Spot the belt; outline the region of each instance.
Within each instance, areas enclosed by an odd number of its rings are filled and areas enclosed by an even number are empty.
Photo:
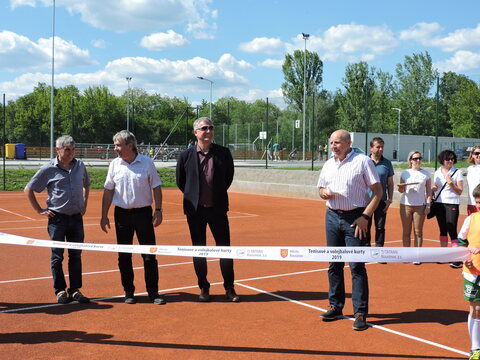
[[[148,209],[150,210],[152,209],[151,206],[142,207],[138,208],[124,208],[117,206],[114,207],[117,209],[121,212],[140,212],[144,211]]]
[[[338,214],[342,214],[357,213],[363,213],[363,212],[365,209],[365,207],[359,207],[349,210],[332,209],[330,208],[328,209]]]
[[[202,204],[197,205],[200,207],[207,208],[212,208],[215,206],[212,205]]]

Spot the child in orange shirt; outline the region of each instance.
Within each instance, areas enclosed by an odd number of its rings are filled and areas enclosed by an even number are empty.
[[[472,254],[472,258],[464,263],[463,269],[464,283],[464,299],[469,301],[470,309],[468,319],[468,328],[471,341],[471,353],[470,360],[480,360],[480,212],[475,212],[468,216],[465,220],[458,236],[459,242],[459,246],[468,246]],[[475,206],[480,211],[480,185],[476,185],[472,193],[475,200]]]

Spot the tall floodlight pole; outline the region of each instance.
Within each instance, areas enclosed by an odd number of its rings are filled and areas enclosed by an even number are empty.
[[[55,35],[55,0],[53,0],[53,9],[52,32],[52,54],[51,89],[51,102],[50,125],[50,158],[54,158],[54,51],[55,47],[54,43]]]
[[[132,77],[126,77],[127,83],[127,124],[126,128],[128,132],[129,130],[129,117],[130,99],[130,82],[132,79]]]
[[[306,43],[310,35],[308,34],[302,33],[303,38],[305,42],[304,53],[304,77],[303,86],[304,90],[303,99],[303,152],[302,159],[305,160],[305,153],[306,125],[305,127],[306,117]]]
[[[400,159],[400,125],[401,109],[399,108],[391,108],[394,110],[398,112],[398,126],[397,143],[397,161],[401,160]]]
[[[213,85],[213,81],[210,80],[206,78],[200,76],[196,77],[201,80],[204,80],[209,82],[210,84],[210,99],[209,114],[210,120],[213,121],[212,116],[212,95]]]

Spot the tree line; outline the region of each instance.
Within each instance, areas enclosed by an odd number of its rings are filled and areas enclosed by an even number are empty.
[[[224,144],[253,142],[261,131],[268,131],[268,138],[272,143],[278,142],[285,148],[298,147],[302,140],[302,129],[295,128],[295,120],[302,119],[303,110],[304,78],[306,94],[305,106],[307,142],[313,148],[328,141],[329,133],[338,128],[361,132],[396,133],[398,125],[398,112],[392,109],[401,109],[400,133],[404,134],[431,135],[436,134],[438,117],[438,136],[480,137],[480,85],[466,76],[450,72],[439,74],[435,68],[428,52],[405,56],[403,63],[397,64],[394,75],[363,62],[347,64],[340,88],[334,91],[322,90],[323,63],[316,52],[298,50],[286,55],[283,66],[284,81],[281,85],[286,106],[282,109],[263,98],[250,103],[231,96],[218,99],[212,106],[212,115],[216,128],[216,141]],[[130,130],[145,144],[161,144],[166,141],[170,144],[185,145],[193,138],[191,125],[196,117],[209,115],[209,103],[205,100],[196,108],[186,99],[150,94],[139,88],[129,89],[119,96],[114,95],[106,86],[91,86],[82,91],[72,85],[64,87],[54,89],[55,137],[64,134],[71,134],[78,143],[111,143],[112,136],[116,131],[126,128],[128,107]],[[50,86],[40,82],[30,93],[8,102],[5,109],[6,143],[22,142],[29,146],[48,146],[50,139]]]

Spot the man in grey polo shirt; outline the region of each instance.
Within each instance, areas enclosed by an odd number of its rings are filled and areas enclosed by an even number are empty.
[[[56,157],[41,167],[26,186],[24,192],[33,208],[38,214],[48,217],[48,232],[51,240],[83,243],[84,239],[83,216],[86,211],[89,192],[90,180],[84,164],[81,160],[75,159],[75,141],[70,135],[60,136],[56,141]],[[64,304],[73,300],[83,303],[88,303],[89,299],[78,290],[82,287],[82,275],[81,250],[68,249],[69,256],[68,265],[70,286],[68,292],[62,265],[64,249],[60,248],[52,248],[51,257],[51,266],[54,284],[54,288],[58,303]],[[35,193],[41,192],[46,188],[48,192],[48,197],[46,201],[46,207],[41,207],[36,198]]]

